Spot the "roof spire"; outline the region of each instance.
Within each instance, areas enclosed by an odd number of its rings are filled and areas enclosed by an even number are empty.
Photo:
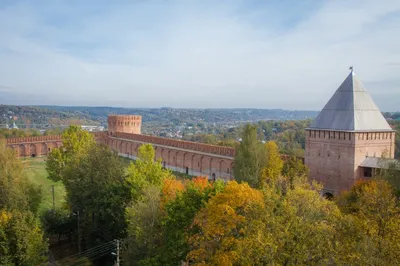
[[[349,68],[349,71],[350,69],[352,73],[353,71],[353,66],[352,64]]]
[[[350,67],[351,72],[342,83],[314,121],[309,128],[314,129],[349,131],[391,131],[391,128],[372,99],[358,79],[354,75],[352,67]]]

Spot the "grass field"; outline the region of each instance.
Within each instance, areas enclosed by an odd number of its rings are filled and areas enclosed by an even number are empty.
[[[23,162],[28,179],[33,183],[40,185],[42,189],[42,202],[40,206],[39,211],[40,212],[44,211],[53,207],[52,193],[52,185],[54,185],[55,204],[56,208],[61,207],[65,200],[65,196],[66,192],[62,182],[55,182],[49,179],[47,172],[45,168],[45,158],[27,158],[20,160]]]
[[[55,182],[49,179],[47,172],[45,168],[45,158],[25,158],[21,160],[24,165],[27,176],[30,181],[41,186],[43,196],[39,211],[41,212],[53,207],[52,192],[52,185],[54,185],[55,204],[56,208],[61,206],[65,202],[65,198],[66,192],[62,182]],[[173,174],[179,179],[188,179],[192,178],[191,176],[181,173],[173,171]],[[131,160],[121,157],[122,163],[126,169],[131,161]]]

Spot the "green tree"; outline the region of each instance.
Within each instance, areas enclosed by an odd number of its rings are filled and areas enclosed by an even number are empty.
[[[249,124],[247,124],[243,130],[242,136],[242,140],[236,151],[234,162],[234,175],[237,180],[243,182],[247,182],[250,186],[255,187],[259,184],[259,180],[261,175],[261,171],[266,164],[266,160],[265,147],[260,142],[257,137],[257,127]]]
[[[201,142],[208,144],[216,144],[217,142],[217,137],[215,135],[211,134],[207,134],[203,135],[203,140]]]
[[[130,200],[130,196],[129,189],[126,183],[124,169],[121,161],[117,154],[104,145],[95,145],[91,147],[86,156],[81,156],[79,161],[65,171],[63,181],[65,185],[67,194],[67,201],[74,212],[79,211],[81,220],[81,228],[83,243],[95,241],[98,243],[124,237],[126,225],[125,212],[125,208]]]
[[[108,241],[126,236],[126,229],[125,208],[131,199],[123,165],[117,154],[104,145],[96,144],[92,135],[77,126],[71,126],[62,133],[63,144],[62,148],[53,150],[48,158],[46,166],[49,173],[50,178],[54,180],[62,180],[66,188],[68,206],[72,212],[76,214],[79,212],[80,220],[79,225],[80,233],[77,237],[78,244],[81,244],[83,250]]]
[[[36,214],[42,198],[41,187],[35,185],[30,182],[25,175],[24,168],[20,160],[18,160],[12,150],[6,147],[4,142],[0,142],[0,209],[13,209],[23,211],[30,211],[35,214]]]
[[[71,126],[62,133],[63,146],[60,148],[56,148],[52,150],[47,159],[46,164],[46,169],[49,175],[49,178],[55,181],[62,180],[64,176],[64,172],[70,167],[74,167],[77,161],[79,161],[82,156],[86,156],[91,148],[95,145],[95,141],[93,136],[88,132],[83,130],[78,126]]]
[[[37,218],[30,212],[22,212],[15,210],[9,212],[2,210],[4,211],[0,211],[0,262],[4,265],[38,265],[47,261],[46,255],[48,244],[47,246],[47,241],[44,241],[42,232]]]
[[[50,179],[57,182],[57,181],[62,180],[63,176],[63,172],[65,171],[67,165],[66,162],[66,156],[62,149],[60,148],[54,148],[50,153],[47,158],[46,163],[46,168],[49,178]]]
[[[45,253],[47,250],[47,242],[43,237],[43,233],[35,216],[41,199],[41,188],[30,183],[24,174],[24,169],[22,164],[15,156],[12,150],[5,147],[4,143],[0,143],[0,265],[37,265],[46,261]]]
[[[388,181],[392,186],[394,190],[395,195],[400,198],[400,162],[395,160],[388,159],[388,155],[387,151],[383,153],[382,158],[381,158],[379,163],[380,169],[376,169],[375,176],[376,179]]]
[[[61,135],[63,133],[63,129],[58,127],[54,128],[53,128],[46,130],[43,134],[44,136],[53,135]]]
[[[58,235],[59,242],[62,235],[66,236],[71,240],[72,235],[77,229],[77,219],[71,213],[68,208],[58,208],[54,210],[50,209],[48,210],[41,215],[41,221],[44,229],[47,234],[52,235]]]
[[[154,185],[150,185],[143,189],[142,196],[126,208],[126,216],[128,224],[128,237],[125,242],[127,247],[124,251],[124,261],[126,265],[152,265],[151,262],[159,264],[160,247],[162,240],[162,224],[161,222],[162,214],[160,206],[160,188]]]
[[[170,177],[172,175],[169,170],[163,169],[161,161],[155,161],[155,152],[153,146],[150,144],[144,144],[139,147],[137,158],[137,161],[131,162],[127,170],[128,173],[127,180],[131,190],[131,194],[133,199],[137,199],[144,188],[149,185],[161,186],[163,179]]]

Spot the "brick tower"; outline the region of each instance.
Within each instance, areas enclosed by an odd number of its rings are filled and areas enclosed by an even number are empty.
[[[108,131],[111,136],[114,136],[116,132],[125,133],[141,134],[141,125],[142,117],[137,115],[109,115],[108,118]]]
[[[341,191],[350,189],[357,179],[371,176],[366,171],[364,173],[363,162],[371,158],[380,158],[384,153],[387,158],[394,158],[394,149],[395,133],[389,125],[372,99],[369,94],[355,75],[353,71],[351,72],[306,131],[306,141],[305,162],[310,170],[310,178],[321,182],[324,186],[323,192],[328,196],[334,195]]]

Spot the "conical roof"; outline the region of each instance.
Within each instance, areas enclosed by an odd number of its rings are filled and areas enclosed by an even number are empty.
[[[325,106],[310,126],[309,129],[327,130],[348,131],[392,131],[392,129],[387,122],[367,91],[355,75],[353,71],[351,72]]]

